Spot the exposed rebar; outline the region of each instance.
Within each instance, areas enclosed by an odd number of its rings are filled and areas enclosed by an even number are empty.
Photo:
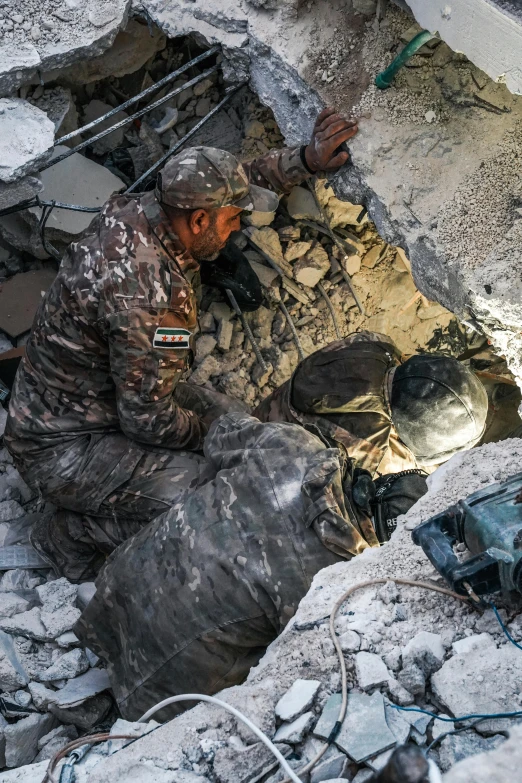
[[[311,183],[307,179],[307,184],[309,189],[312,194],[319,211],[321,215],[324,226],[329,236],[346,258],[347,257],[347,253],[340,240],[335,234],[325,213],[323,208]],[[366,313],[365,310],[356,293],[351,282],[350,277],[346,271],[343,277],[349,288],[351,294],[354,299],[361,314],[365,317]]]
[[[158,169],[162,167],[169,158],[175,154],[186,141],[196,134],[199,129],[215,114],[224,106],[237,91],[248,83],[245,81],[230,89],[221,101],[180,140],[172,147],[154,164],[125,191],[125,194],[130,193],[136,189],[138,185],[145,181]]]
[[[53,158],[38,170],[43,171],[53,166],[87,147],[92,145],[99,140],[139,118],[157,108],[188,88],[194,85],[218,70],[220,66],[213,66],[187,82],[181,87],[177,88],[148,106],[141,109],[110,127],[69,149],[65,152]]]
[[[100,117],[81,127],[63,136],[56,140],[55,146],[64,142],[88,130],[114,115],[118,112],[125,109],[174,80],[185,71],[210,56],[219,52],[221,47],[215,46],[213,47],[166,76],[162,79],[126,101]],[[187,89],[185,84],[184,89]]]
[[[342,339],[342,335],[340,329],[336,313],[332,303],[322,283],[320,282],[316,285],[322,297],[326,303],[330,313],[334,326],[335,331],[338,340]]]
[[[234,295],[230,289],[225,289],[230,302],[235,313],[240,319],[246,335],[251,344],[257,360],[265,373],[268,369],[268,368],[263,358],[258,345],[255,339],[251,329]]]
[[[292,333],[293,338],[297,349],[300,361],[303,361],[306,357],[296,329],[291,316],[285,304],[281,301],[279,301],[278,304],[286,319],[288,325]]]

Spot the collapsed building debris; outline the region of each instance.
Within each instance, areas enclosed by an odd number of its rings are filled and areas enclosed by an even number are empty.
[[[519,431],[520,394],[510,370],[519,378],[517,288],[505,276],[506,264],[494,270],[495,252],[507,260],[518,241],[514,206],[519,194],[509,159],[517,150],[518,101],[442,43],[423,52],[398,77],[394,96],[379,95],[366,78],[387,64],[400,39],[409,38],[412,20],[393,7],[378,26],[366,3],[354,3],[353,23],[359,39],[338,22],[344,4],[334,4],[316,37],[321,45],[337,24],[334,55],[319,44],[305,82],[296,63],[302,41],[283,51],[283,36],[265,46],[278,14],[265,3],[247,19],[231,2],[214,14],[194,2],[190,8],[143,3],[162,30],[134,19],[105,55],[77,63],[78,50],[59,61],[40,55],[43,71],[68,65],[29,83],[25,65],[18,104],[33,117],[47,114],[46,134],[71,135],[53,154],[58,156],[84,140],[88,155],[76,153],[37,176],[53,145],[32,146],[28,165],[21,161],[14,184],[9,173],[0,176],[7,192],[1,208],[36,196],[95,207],[113,191],[130,186],[213,110],[218,112],[190,141],[227,148],[246,159],[281,145],[283,137],[301,141],[319,94],[339,102],[345,89],[362,117],[362,132],[352,145],[353,167],[333,184],[317,178],[312,191],[298,187],[260,224],[253,214],[234,238],[262,283],[265,302],[256,312],[242,314],[210,287],[205,288],[191,383],[227,393],[253,407],[289,378],[301,357],[352,331],[367,329],[390,335],[404,354],[435,350],[460,358],[483,377],[491,403],[485,444]],[[409,740],[423,748],[445,773],[446,783],[478,781],[505,747],[501,763],[516,768],[513,720],[469,726],[454,720],[461,713],[510,711],[521,707],[517,685],[520,662],[490,613],[479,619],[470,609],[392,583],[352,598],[338,620],[338,633],[349,671],[351,694],[346,722],[334,745],[310,776],[311,783],[336,779],[363,782],[387,763],[394,747]],[[65,579],[57,580],[41,567],[7,569],[0,583],[0,644],[4,649],[2,693],[5,767],[36,763],[23,773],[0,773],[2,783],[26,776],[27,783],[42,780],[49,757],[92,728],[139,734],[154,728],[117,722],[105,672],[94,654],[80,646],[71,629],[86,601]],[[292,623],[244,685],[225,694],[269,733],[295,768],[307,763],[330,733],[339,704],[336,662],[324,622],[333,598],[347,586],[374,574],[438,579],[408,538],[411,526],[485,482],[501,479],[517,469],[520,442],[509,441],[454,460],[444,489],[436,483],[386,548],[320,574]],[[212,707],[200,706],[124,752],[113,741],[88,755],[77,768],[77,780],[156,780],[168,782],[282,780],[270,755],[244,728]],[[252,84],[276,118],[246,89],[220,109],[226,88],[216,70],[187,89],[188,75],[179,77],[177,97],[92,144],[104,123],[77,135],[78,125],[93,122],[182,63],[188,43],[165,41],[183,30],[225,45],[226,66],[244,64],[244,42],[250,43]],[[0,260],[2,278],[53,268],[40,231],[41,206],[0,218],[0,232],[8,245]],[[45,509],[20,478],[4,448],[0,453],[0,523],[4,546],[25,541],[24,531]],[[55,208],[48,217],[44,235],[60,251],[89,224],[92,214]],[[101,25],[97,25],[90,5],[80,12],[103,33],[90,56],[109,45],[129,10],[99,8]],[[7,16],[3,35],[25,50],[34,27]],[[26,315],[19,329],[0,322],[2,351],[22,344],[29,324]],[[295,26],[309,43],[317,12],[312,5]],[[518,618],[507,606],[502,615],[515,639],[521,639]],[[419,705],[438,716],[395,711],[393,706]],[[360,82],[343,83],[353,58]],[[493,749],[481,766],[464,758]],[[76,23],[80,8],[75,5],[64,24]],[[120,109],[109,122],[125,121],[129,115]],[[489,238],[480,230],[486,207]],[[0,292],[5,301],[17,277]],[[31,317],[40,299],[25,304]],[[54,44],[61,30],[46,28]],[[486,139],[501,153],[491,158]],[[8,92],[21,81],[11,73]],[[492,674],[489,656],[494,650],[497,667]],[[282,11],[297,13],[295,5],[284,3]],[[437,189],[444,180],[445,204]],[[466,119],[473,130],[457,128]]]

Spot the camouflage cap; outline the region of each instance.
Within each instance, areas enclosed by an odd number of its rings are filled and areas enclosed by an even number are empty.
[[[174,207],[185,209],[210,209],[231,206],[251,211],[271,212],[276,210],[279,202],[277,195],[270,190],[251,184],[241,163],[229,152],[209,147],[200,146],[186,149],[168,160],[158,177],[155,194],[161,203]]]

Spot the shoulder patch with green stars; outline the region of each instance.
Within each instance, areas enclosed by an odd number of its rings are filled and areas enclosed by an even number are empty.
[[[192,334],[189,330],[182,328],[169,328],[161,327],[156,329],[153,341],[153,347],[156,348],[179,349],[188,349],[190,346],[190,338]]]

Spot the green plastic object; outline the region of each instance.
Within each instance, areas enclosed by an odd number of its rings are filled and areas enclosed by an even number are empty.
[[[386,89],[390,87],[397,73],[414,54],[428,41],[436,36],[428,30],[423,30],[411,40],[384,71],[377,75],[375,82],[376,86],[380,89]]]

